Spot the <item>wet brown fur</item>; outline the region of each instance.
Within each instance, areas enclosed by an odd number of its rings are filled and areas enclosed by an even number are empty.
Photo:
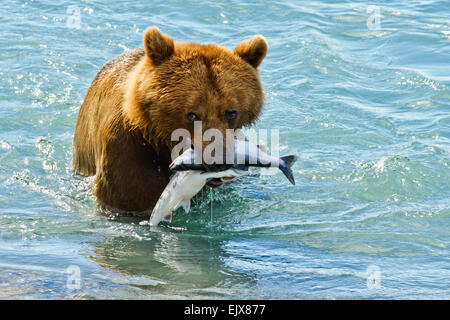
[[[100,202],[110,207],[132,212],[150,212],[169,180],[170,149],[175,144],[170,140],[173,129],[184,128],[189,130],[193,138],[193,124],[185,116],[190,112],[196,113],[202,121],[204,130],[215,127],[223,132],[228,128],[238,128],[252,124],[258,118],[263,102],[263,92],[258,76],[257,68],[266,54],[267,44],[263,37],[257,36],[239,43],[233,51],[214,44],[205,45],[193,43],[175,42],[155,27],[149,27],[144,34],[144,49],[129,50],[108,62],[98,73],[89,88],[79,113],[74,136],[73,171],[84,176],[95,175],[95,194]],[[238,110],[238,118],[229,122],[225,116],[225,111]]]

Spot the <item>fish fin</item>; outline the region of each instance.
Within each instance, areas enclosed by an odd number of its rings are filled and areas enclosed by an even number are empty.
[[[169,215],[166,216],[161,220],[169,223],[173,222],[172,221],[173,215],[172,211]]]
[[[172,214],[172,212],[176,211],[179,207],[183,205],[183,199],[180,199],[172,208],[170,214]]]
[[[181,205],[186,213],[188,213],[190,210],[191,203],[190,200],[191,199],[187,200],[181,203]]]
[[[288,155],[290,156],[286,156],[279,158],[282,160],[283,160],[279,167],[280,169],[291,183],[295,186],[295,182],[292,170],[291,169],[292,165],[296,162],[297,158],[297,156],[295,155]]]

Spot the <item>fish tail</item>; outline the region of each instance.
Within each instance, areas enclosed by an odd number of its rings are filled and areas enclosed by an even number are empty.
[[[294,163],[296,162],[297,158],[297,156],[295,155],[288,155],[290,156],[286,156],[279,158],[282,160],[279,166],[280,169],[291,183],[295,186],[295,182],[292,170],[291,168]]]

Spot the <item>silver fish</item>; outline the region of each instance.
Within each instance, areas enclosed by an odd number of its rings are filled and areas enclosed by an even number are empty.
[[[208,180],[213,178],[234,177],[248,174],[248,171],[240,170],[236,168],[232,168],[227,170],[218,172],[206,172],[194,170],[182,171],[176,172],[172,177],[160,197],[152,212],[149,223],[152,227],[158,225],[161,220],[171,217],[172,213],[181,206],[188,213],[190,209],[190,201],[204,186]]]
[[[294,177],[291,168],[297,159],[297,156],[293,155],[286,156],[279,158],[271,156],[262,150],[262,148],[246,140],[242,140],[234,139],[234,160],[232,163],[232,168],[243,170],[248,170],[248,167],[252,166],[257,167],[278,167],[292,184],[295,185]],[[186,171],[190,170],[199,171],[206,171],[206,169],[202,163],[196,163],[195,159],[197,158],[194,149],[188,149],[181,155],[174,160],[169,167],[173,171]]]

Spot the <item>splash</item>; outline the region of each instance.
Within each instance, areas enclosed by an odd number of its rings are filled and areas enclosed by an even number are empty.
[[[211,217],[210,221],[212,225],[213,219],[213,190],[210,186],[210,219]]]

